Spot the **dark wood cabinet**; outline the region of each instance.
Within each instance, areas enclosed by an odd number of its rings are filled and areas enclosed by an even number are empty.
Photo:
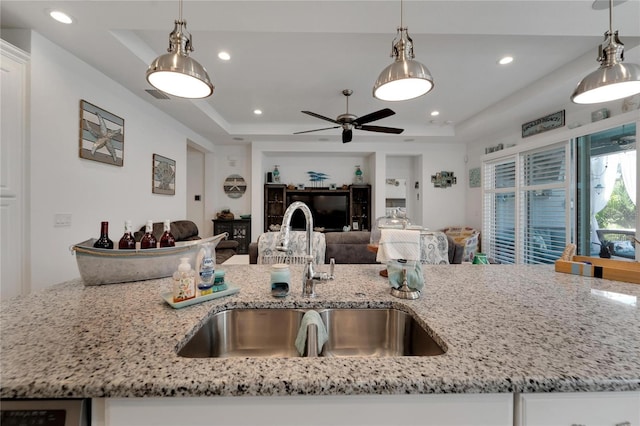
[[[270,226],[275,225],[281,225],[282,223],[284,212],[286,209],[286,185],[282,184],[266,184],[264,192],[264,230],[265,232],[270,230]]]
[[[214,235],[217,235],[224,232],[228,232],[228,239],[233,240],[238,242],[237,254],[249,254],[249,245],[251,238],[251,219],[243,219],[229,220],[213,219]]]
[[[355,230],[371,230],[371,185],[352,185],[333,190],[326,188],[287,189],[286,185],[278,184],[266,184],[264,192],[264,231],[275,230],[269,228],[275,225],[281,225],[286,207],[294,201],[303,201],[308,205],[314,214],[314,226],[331,230],[342,230],[342,226],[349,225]],[[292,226],[304,226],[299,223],[292,223]],[[294,214],[293,222],[297,222]],[[327,223],[332,223],[328,228]],[[339,227],[336,222],[340,222]]]
[[[349,187],[350,191],[350,209],[351,225],[353,230],[371,230],[371,185],[352,185]]]

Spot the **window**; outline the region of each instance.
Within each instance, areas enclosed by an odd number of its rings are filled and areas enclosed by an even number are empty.
[[[635,259],[636,253],[633,238],[636,234],[637,212],[637,176],[636,123],[631,123],[577,138],[578,177],[577,184],[582,191],[578,191],[577,240],[578,254],[586,255]]]
[[[553,263],[561,254],[569,238],[571,218],[567,200],[569,183],[565,176],[570,157],[569,142],[564,142],[559,144],[520,153],[484,163],[483,210],[483,249],[489,257],[502,263],[519,263],[538,264]]]

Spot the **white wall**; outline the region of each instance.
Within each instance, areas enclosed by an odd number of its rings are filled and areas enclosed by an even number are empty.
[[[206,235],[213,235],[213,226],[212,219],[215,219],[217,213],[224,209],[229,209],[237,218],[244,214],[251,214],[251,200],[253,191],[263,194],[262,187],[253,189],[251,182],[252,170],[250,152],[250,145],[222,145],[216,148],[216,155],[207,155],[205,162],[206,193],[205,216],[205,229]],[[232,174],[237,174],[243,177],[247,184],[246,192],[242,197],[235,199],[229,197],[224,193],[223,184],[226,178]]]
[[[36,33],[32,33],[31,44],[30,150],[31,210],[30,216],[31,232],[31,269],[33,290],[79,276],[75,258],[70,253],[69,246],[99,235],[100,221],[110,221],[110,238],[116,242],[122,234],[123,224],[126,219],[131,219],[135,228],[142,226],[146,220],[183,219],[186,213],[186,137],[203,144],[209,143],[77,58]],[[81,98],[124,119],[125,123],[124,166],[119,167],[78,158],[80,110]],[[174,196],[152,194],[151,169],[154,152],[177,161],[176,192]],[[54,227],[54,217],[56,213],[72,214],[71,227]]]

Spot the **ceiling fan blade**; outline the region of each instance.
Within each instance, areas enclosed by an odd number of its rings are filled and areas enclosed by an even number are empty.
[[[332,129],[340,128],[342,126],[332,126],[334,127],[330,127],[324,128],[311,130],[296,132],[292,133],[294,134],[300,134],[313,132],[325,130]]]
[[[350,129],[346,130],[343,130],[342,135],[342,141],[343,143],[347,143],[352,141],[353,131]]]
[[[334,119],[326,117],[310,111],[301,111],[302,113],[307,114],[320,119],[332,122],[337,124],[341,124],[339,122]]]
[[[362,125],[364,126],[356,126],[357,129],[368,131],[377,132],[387,133],[398,134],[402,133],[405,130],[403,129],[389,127],[377,126],[366,125]]]
[[[363,116],[356,119],[355,122],[360,125],[367,123],[385,118],[395,114],[395,112],[388,108],[386,108]]]

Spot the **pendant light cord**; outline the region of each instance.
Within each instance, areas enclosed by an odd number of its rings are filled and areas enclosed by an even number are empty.
[[[401,8],[400,13],[401,11],[400,22],[400,27],[401,29],[405,28],[403,26],[403,1],[401,0]]]
[[[183,14],[183,1],[181,0],[179,0],[179,21],[182,22],[183,22],[183,18],[182,20]]]
[[[613,7],[613,0],[609,0],[609,31],[611,35],[613,35],[612,22],[612,17],[613,11],[612,13]]]

